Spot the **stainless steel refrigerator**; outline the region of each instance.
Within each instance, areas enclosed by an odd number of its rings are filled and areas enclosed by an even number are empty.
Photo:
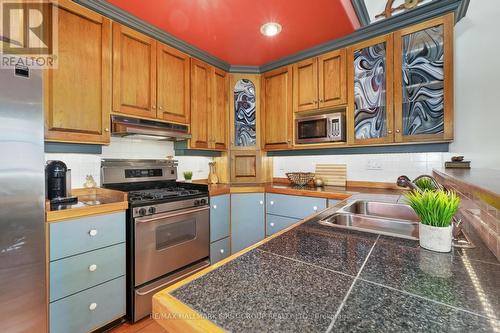
[[[40,70],[32,70],[28,73],[22,69],[1,69],[0,70],[0,319],[0,331],[9,333],[26,332],[47,332],[46,274],[45,259],[46,247],[45,243],[44,180],[44,129],[42,99],[42,79]]]

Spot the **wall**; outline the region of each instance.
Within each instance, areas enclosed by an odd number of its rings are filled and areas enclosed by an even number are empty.
[[[46,160],[63,160],[72,171],[72,185],[74,188],[81,187],[87,174],[91,174],[99,185],[100,182],[100,167],[101,159],[163,159],[167,156],[174,156],[174,150],[172,142],[133,139],[129,138],[118,138],[112,137],[110,146],[103,146],[102,155],[84,154],[57,154],[51,153],[45,154]],[[183,180],[182,172],[188,170],[193,171],[193,179],[207,179],[209,170],[208,163],[212,159],[208,157],[179,156],[174,158],[179,161],[178,174],[178,179]]]

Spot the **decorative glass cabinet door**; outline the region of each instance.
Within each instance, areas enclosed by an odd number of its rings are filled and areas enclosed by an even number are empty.
[[[348,123],[350,142],[363,144],[393,142],[392,125],[393,125],[392,102],[392,35],[386,35],[369,40],[350,47],[348,53],[349,75],[349,119]]]
[[[234,146],[239,147],[252,147],[256,146],[256,92],[254,83],[247,79],[241,79],[236,82],[234,89]]]
[[[395,33],[395,82],[395,99],[396,141],[401,142],[407,141],[440,140],[452,138],[452,86],[452,48],[450,35],[452,31],[452,17],[448,16],[432,20],[419,25],[407,28]]]

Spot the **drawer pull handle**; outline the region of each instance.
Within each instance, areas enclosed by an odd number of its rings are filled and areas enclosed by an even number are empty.
[[[315,205],[313,208],[314,211],[317,211],[318,209],[317,205],[316,207]]]
[[[90,230],[89,231],[89,235],[92,237],[96,236],[98,232],[96,229],[92,229]]]
[[[213,209],[217,209],[217,205],[214,204],[213,207]]]
[[[275,225],[272,221],[270,224],[271,227],[274,227]]]
[[[95,264],[91,264],[88,269],[89,269],[90,272],[93,272],[97,270],[97,265]]]
[[[270,205],[274,205],[274,201],[270,201]]]
[[[258,204],[263,205],[263,201],[262,200],[258,202],[260,203]]]
[[[224,253],[224,249],[220,249],[220,253],[223,254]]]
[[[97,303],[93,302],[95,303],[91,303],[89,306],[89,310],[91,311],[94,311],[97,307]]]

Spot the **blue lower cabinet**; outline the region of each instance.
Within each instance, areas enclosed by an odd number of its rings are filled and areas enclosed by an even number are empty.
[[[266,236],[270,236],[277,232],[282,230],[300,221],[300,219],[286,217],[267,214],[266,217]]]
[[[210,241],[212,242],[228,237],[230,232],[230,194],[221,195],[210,198]]]
[[[329,199],[328,202],[328,207],[332,207],[339,203],[340,202],[342,201],[340,200]]]
[[[54,302],[49,304],[50,329],[50,333],[85,333],[93,330],[109,322],[124,315],[126,311],[125,290],[125,276],[121,277]]]
[[[266,212],[270,214],[294,218],[299,219],[303,219],[321,210],[326,208],[326,199],[321,198],[287,195],[270,193],[266,195]]]
[[[264,193],[244,193],[240,194],[231,194],[231,253],[233,254],[264,239],[265,237],[265,222]]]
[[[231,252],[230,245],[230,237],[226,237],[228,238],[221,239],[213,243],[211,243],[210,248],[210,260],[211,264],[214,264],[223,259],[224,259],[229,256]]]
[[[62,259],[50,262],[50,300],[51,302],[97,285],[121,276],[125,275],[125,243],[121,243],[116,245]]]

